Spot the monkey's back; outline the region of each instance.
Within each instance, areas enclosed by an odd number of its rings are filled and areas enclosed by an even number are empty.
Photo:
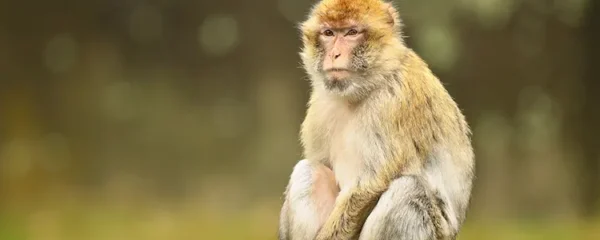
[[[404,58],[399,87],[403,95],[390,111],[394,115],[398,126],[387,126],[399,130],[399,134],[410,139],[416,147],[417,155],[422,161],[422,176],[434,190],[438,191],[439,197],[448,204],[447,214],[452,215],[449,219],[458,219],[450,222],[452,227],[457,230],[464,219],[469,202],[474,174],[475,160],[471,142],[471,131],[465,117],[456,103],[442,83],[432,72],[424,61],[414,51],[409,50]]]

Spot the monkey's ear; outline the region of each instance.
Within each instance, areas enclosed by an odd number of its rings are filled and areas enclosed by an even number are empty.
[[[388,18],[387,23],[391,25],[393,27],[400,27],[401,23],[401,21],[399,17],[399,14],[395,7],[394,7],[392,3],[388,2],[385,2],[383,6],[388,16],[386,17]]]

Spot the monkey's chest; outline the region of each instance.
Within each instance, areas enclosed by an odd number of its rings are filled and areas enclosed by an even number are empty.
[[[373,147],[370,143],[370,138],[367,133],[367,129],[359,129],[359,127],[352,124],[348,124],[340,127],[334,131],[329,140],[330,142],[329,157],[336,180],[342,190],[346,189],[356,183],[361,175],[365,173],[365,168],[367,161],[373,160],[373,151],[369,148]]]

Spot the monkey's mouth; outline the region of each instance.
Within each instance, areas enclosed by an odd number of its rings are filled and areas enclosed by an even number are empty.
[[[327,78],[331,81],[342,81],[346,79],[351,76],[352,73],[353,72],[347,69],[337,68],[333,68],[325,71],[325,74]]]
[[[328,73],[345,72],[349,72],[352,70],[345,68],[327,68],[329,69],[324,69],[325,72]]]

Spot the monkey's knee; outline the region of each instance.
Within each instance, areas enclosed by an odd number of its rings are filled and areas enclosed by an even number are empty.
[[[371,213],[364,225],[360,240],[375,240],[400,239],[423,240],[446,239],[450,239],[446,220],[443,213],[438,210],[439,209],[428,193],[428,190],[417,177],[405,176],[392,182],[389,189],[382,195],[378,203]]]
[[[331,212],[338,191],[333,172],[324,165],[306,160],[301,160],[294,166],[286,194],[280,223],[286,225],[280,227],[281,231],[286,233],[280,235],[287,235],[291,239],[312,239]],[[287,213],[283,213],[284,209]]]
[[[337,186],[333,172],[324,165],[306,160],[301,160],[296,165],[292,173],[288,195],[292,202],[301,202],[297,204],[308,204],[309,207],[313,208],[318,218],[319,222],[324,222],[331,211],[339,190]],[[292,203],[292,205],[298,205],[296,204]]]
[[[311,196],[335,197],[335,196],[339,190],[337,186],[333,172],[324,165],[304,159],[299,161],[294,167],[290,179],[288,195]]]

